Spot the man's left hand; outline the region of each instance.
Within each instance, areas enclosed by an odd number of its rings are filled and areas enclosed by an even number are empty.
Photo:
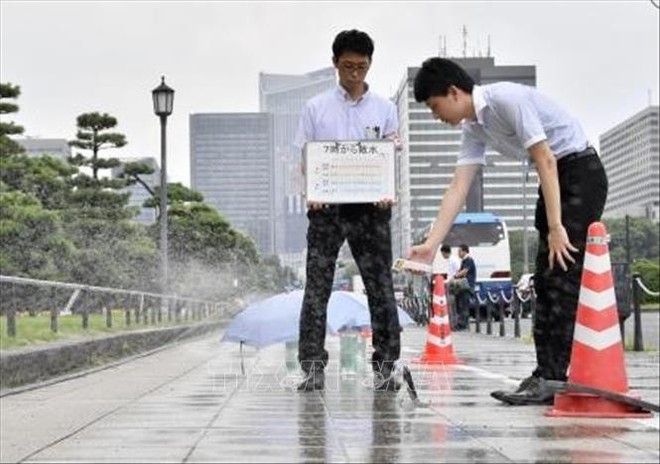
[[[571,252],[578,252],[579,250],[570,243],[568,235],[563,225],[551,228],[548,235],[549,257],[548,255],[550,269],[553,269],[555,259],[564,271],[567,271],[568,267],[565,260],[571,263],[575,263],[575,259],[571,256]]]

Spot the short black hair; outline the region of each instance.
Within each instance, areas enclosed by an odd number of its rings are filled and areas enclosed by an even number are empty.
[[[461,250],[467,253],[469,253],[469,246],[466,244],[461,244],[459,247]]]
[[[443,244],[440,249],[441,252],[446,253],[451,253],[451,249],[448,245],[444,244]]]
[[[344,52],[352,52],[360,55],[367,56],[371,60],[374,50],[374,44],[369,35],[364,32],[353,29],[340,32],[334,39],[332,46],[333,57],[336,62]]]
[[[420,103],[425,101],[432,96],[447,96],[449,87],[453,85],[471,95],[475,83],[473,79],[461,66],[450,60],[437,57],[433,57],[424,61],[414,80],[414,92],[415,100]]]

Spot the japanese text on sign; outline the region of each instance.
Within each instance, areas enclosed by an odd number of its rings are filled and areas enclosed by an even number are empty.
[[[366,203],[395,198],[394,177],[394,144],[386,139],[376,141],[326,141],[308,142],[305,147],[306,189],[307,201],[326,203]]]

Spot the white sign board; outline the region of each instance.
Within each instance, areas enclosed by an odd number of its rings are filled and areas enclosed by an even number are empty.
[[[395,200],[395,151],[394,142],[387,140],[364,140],[360,141],[315,141],[307,143],[304,150],[306,173],[306,201],[324,203],[371,203],[386,199]]]

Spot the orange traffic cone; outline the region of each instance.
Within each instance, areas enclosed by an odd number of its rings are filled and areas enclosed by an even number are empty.
[[[606,229],[602,222],[593,222],[588,229],[587,241],[569,371],[568,382],[624,395],[628,393],[628,385],[609,254]],[[547,416],[592,417],[648,417],[649,413],[641,413],[630,406],[594,395],[574,392],[556,393],[553,408],[546,413]]]
[[[420,358],[412,359],[412,362],[435,365],[457,364],[458,362],[454,355],[451,337],[451,332],[445,292],[445,283],[442,275],[437,275],[434,280],[432,305],[433,311],[433,316],[429,322],[427,336],[427,342],[424,352]]]

